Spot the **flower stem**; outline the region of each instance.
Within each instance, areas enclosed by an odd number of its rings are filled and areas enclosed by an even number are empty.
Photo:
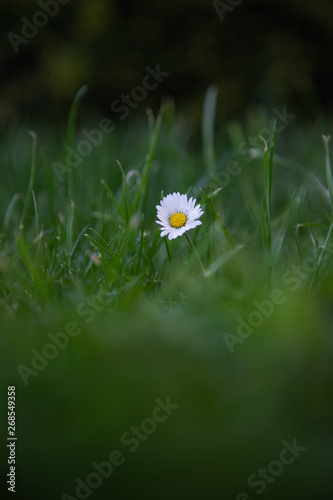
[[[203,264],[199,255],[190,237],[186,231],[185,234],[185,235],[188,241],[196,256],[200,265],[203,274],[206,278],[205,270]]]

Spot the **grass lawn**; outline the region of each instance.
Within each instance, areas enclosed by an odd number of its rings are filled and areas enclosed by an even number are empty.
[[[247,499],[316,498],[330,498],[333,451],[332,410],[333,187],[328,138],[321,138],[333,128],[329,122],[302,126],[295,116],[280,110],[249,110],[242,123],[228,122],[214,126],[211,113],[214,97],[208,92],[202,118],[202,137],[167,104],[156,117],[149,111],[147,120],[128,120],[111,130],[110,123],[102,119],[77,125],[80,92],[73,103],[67,129],[40,127],[33,132],[18,128],[1,137],[0,233],[1,399],[6,402],[8,386],[16,388],[16,489],[18,498],[79,499]],[[184,235],[171,240],[160,235],[156,207],[164,196],[176,191],[194,198],[202,208],[201,225],[188,231],[193,247]],[[3,478],[9,471],[7,447],[1,446]]]

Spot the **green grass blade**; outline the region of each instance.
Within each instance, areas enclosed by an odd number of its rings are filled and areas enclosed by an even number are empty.
[[[201,195],[207,207],[213,218],[213,219],[219,226],[223,232],[226,238],[230,245],[230,246],[234,247],[235,243],[229,233],[225,225],[218,214],[215,209],[214,203],[214,199],[222,189],[223,188],[218,188],[208,195],[201,189],[200,190]]]
[[[138,274],[141,262],[142,254],[143,250],[144,232],[144,227],[143,223],[144,219],[144,215],[143,213],[141,217],[140,236],[140,243],[138,256],[138,260],[136,272],[135,274],[137,275]]]
[[[271,193],[272,184],[273,164],[274,152],[275,142],[276,124],[276,120],[274,120],[271,142],[269,158],[269,195],[270,209],[271,207]]]
[[[100,182],[105,189],[109,195],[111,199],[115,205],[118,212],[123,218],[124,214],[119,203],[118,202],[114,194],[104,179],[103,178]]]
[[[77,116],[79,105],[82,99],[87,92],[89,87],[85,84],[85,85],[81,86],[75,95],[72,104],[69,114],[68,122],[67,126],[66,145],[72,147],[74,143],[75,132],[75,128]]]
[[[217,99],[219,90],[217,86],[210,86],[206,91],[204,99],[202,119],[202,132],[203,150],[204,162],[207,170],[215,171],[215,164],[214,139],[214,132],[215,118]]]
[[[76,250],[77,250],[79,243],[82,237],[85,233],[87,229],[89,226],[89,224],[87,224],[81,231],[78,236],[71,250],[70,255],[70,261],[72,261],[74,255]]]
[[[86,85],[82,85],[75,95],[73,101],[69,114],[67,126],[66,143],[66,147],[71,148],[74,146],[75,129],[78,111],[79,105],[82,99],[87,92],[89,87]],[[69,172],[66,177],[67,181],[67,197],[70,201],[73,197],[73,172]]]
[[[32,189],[32,194],[34,207],[35,219],[35,227],[36,237],[39,233],[39,218],[38,207],[36,197],[34,192]]]
[[[265,203],[261,202],[261,225],[262,233],[264,248],[267,252],[268,246],[268,242],[267,237],[266,226],[265,215],[264,204]]]
[[[21,217],[19,226],[21,230],[23,230],[26,217],[32,196],[32,192],[34,184],[35,173],[36,169],[36,160],[37,142],[38,138],[36,133],[32,131],[29,132],[33,139],[32,156],[31,164],[30,177],[25,199],[24,205]]]
[[[66,251],[68,267],[70,267],[71,259],[71,253],[73,246],[73,228],[74,220],[75,208],[75,204],[73,200],[70,201],[68,208],[67,218],[66,231]]]
[[[124,203],[125,208],[124,212],[125,216],[125,221],[127,225],[128,225],[131,218],[133,214],[133,209],[130,196],[129,189],[125,173],[121,164],[117,159],[116,161],[120,169],[122,176],[122,191],[124,198],[123,205]]]
[[[11,198],[11,199],[5,212],[3,220],[3,229],[2,229],[5,233],[8,230],[13,213],[14,210],[17,203],[21,197],[21,195],[17,193]]]
[[[323,245],[322,245],[317,261],[317,265],[310,284],[308,288],[309,292],[313,286],[314,283],[318,276],[322,264],[322,260],[328,244],[331,234],[333,227],[333,223],[331,223],[330,227]],[[317,248],[319,247],[318,242],[315,242],[315,247]]]
[[[329,198],[330,202],[331,212],[333,212],[333,181],[332,172],[329,155],[329,144],[330,136],[326,136],[324,135],[322,136],[324,143],[325,148],[326,170],[326,176],[327,186],[329,194]]]
[[[146,204],[148,192],[148,186],[151,167],[152,162],[156,149],[158,140],[160,133],[162,121],[164,110],[164,108],[161,108],[158,114],[150,141],[148,149],[142,171],[141,177],[141,181],[133,203],[133,210],[141,212],[144,211]]]
[[[205,270],[205,275],[206,277],[210,277],[212,276],[226,263],[236,254],[243,248],[244,248],[244,245],[237,245],[236,247],[226,252],[215,260],[210,266],[209,268]]]

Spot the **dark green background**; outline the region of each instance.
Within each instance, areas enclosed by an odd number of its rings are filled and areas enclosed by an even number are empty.
[[[0,115],[2,128],[17,120],[25,120],[32,126],[38,119],[63,121],[76,90],[86,82],[91,88],[85,100],[85,110],[95,112],[98,108],[103,116],[112,115],[109,107],[113,100],[141,83],[147,65],[154,66],[159,63],[170,75],[157,90],[152,91],[136,112],[143,114],[147,104],[157,109],[163,96],[170,96],[176,100],[178,110],[182,110],[195,121],[199,121],[204,91],[210,84],[217,84],[220,90],[218,113],[232,117],[240,116],[250,104],[260,104],[269,108],[278,105],[288,105],[297,115],[310,120],[333,109],[332,87],[333,79],[330,59],[333,49],[333,4],[328,0],[309,1],[295,0],[244,0],[231,12],[226,12],[222,23],[211,1],[199,0],[140,1],[128,0],[70,0],[28,43],[19,45],[19,53],[15,54],[6,34],[10,33],[21,34],[23,25],[22,16],[31,20],[40,7],[34,0],[16,0],[1,3],[0,22],[2,37],[0,48],[1,80]]]

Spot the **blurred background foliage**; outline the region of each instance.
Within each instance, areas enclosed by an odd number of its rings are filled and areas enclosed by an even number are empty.
[[[240,116],[250,104],[260,104],[269,108],[278,104],[289,106],[299,116],[310,120],[333,109],[332,89],[333,77],[329,57],[333,49],[333,6],[330,0],[307,2],[300,0],[247,0],[225,13],[222,23],[211,1],[202,0],[171,0],[167,2],[122,0],[70,0],[59,9],[27,44],[21,42],[16,55],[7,36],[10,32],[22,36],[23,16],[31,22],[35,13],[43,8],[35,0],[16,0],[1,3],[0,23],[2,35],[0,51],[1,74],[0,127],[4,128],[12,122],[23,120],[32,126],[35,119],[64,121],[76,90],[84,83],[89,85],[90,91],[86,99],[86,109],[95,112],[98,108],[103,115],[111,115],[110,106],[112,101],[141,83],[147,65],[154,67],[158,64],[171,75],[155,90],[150,93],[140,112],[148,105],[158,107],[163,96],[173,96],[178,109],[195,121],[199,121],[204,90],[212,83],[220,88],[218,113],[231,117]]]

